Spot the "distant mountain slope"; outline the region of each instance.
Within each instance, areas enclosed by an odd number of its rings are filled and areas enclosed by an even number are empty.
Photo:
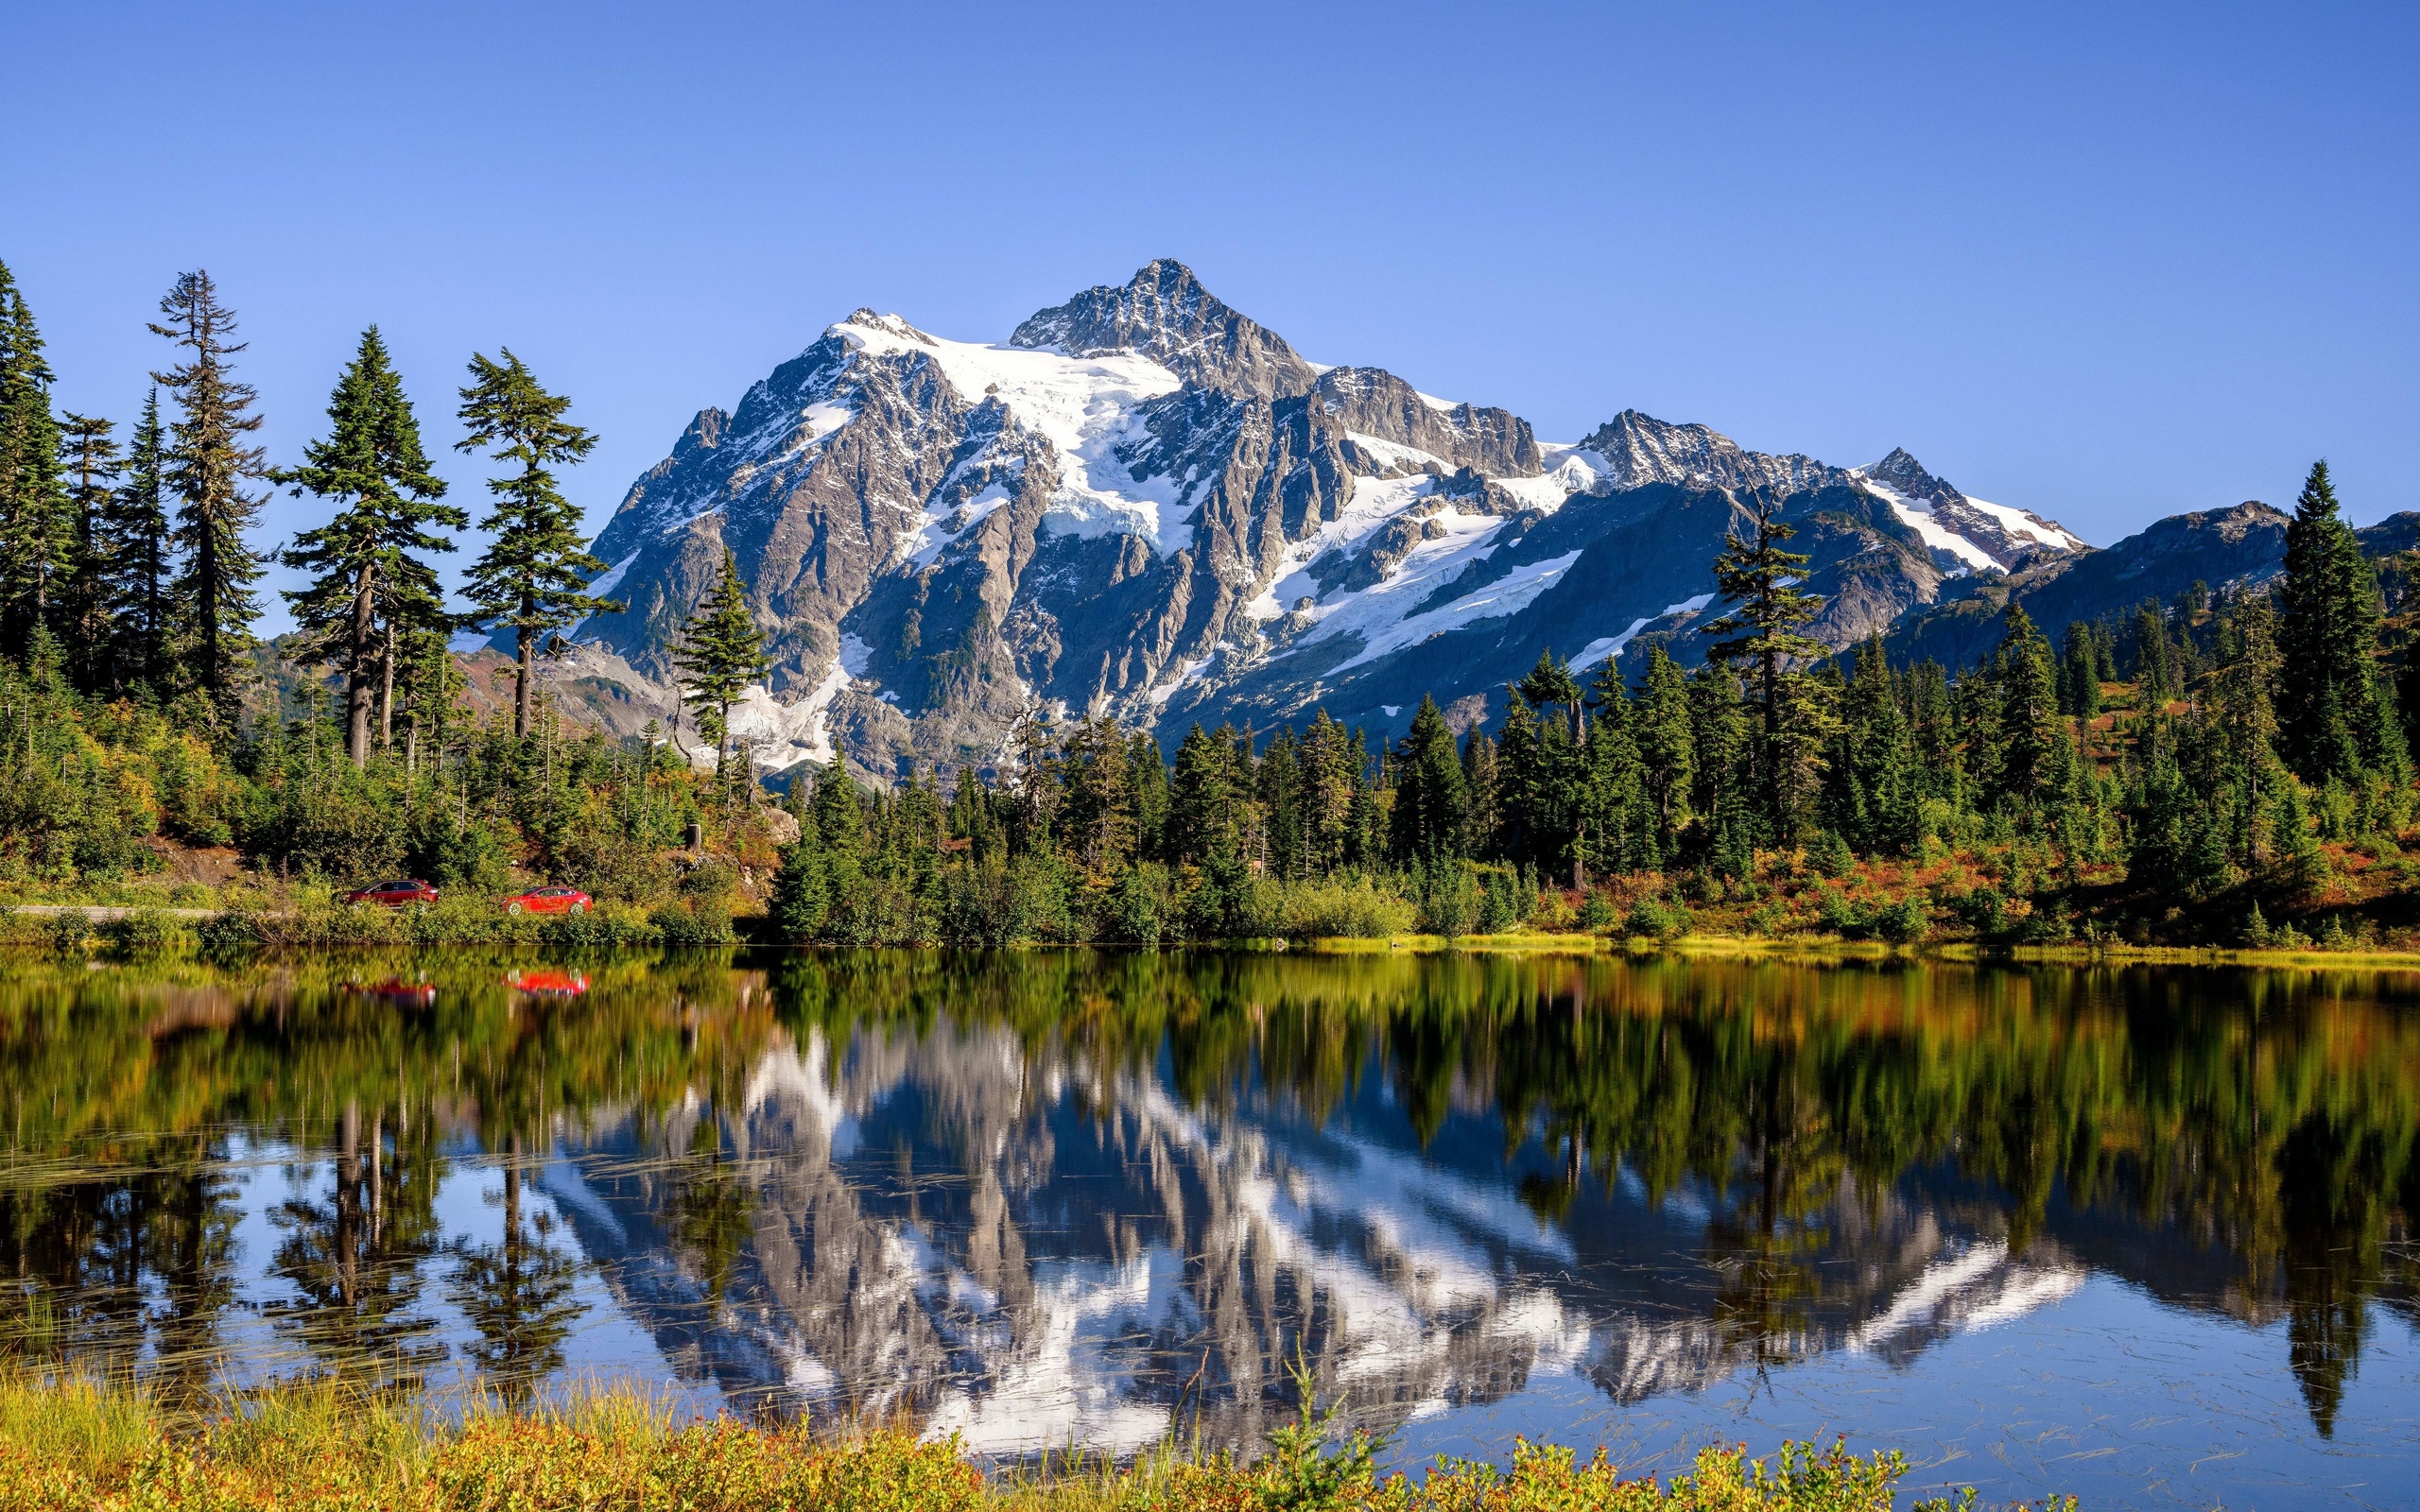
[[[2169,605],[2198,582],[2211,589],[2270,581],[2283,571],[2288,515],[2257,500],[2230,507],[2169,517],[2105,549],[2054,556],[2005,576],[1977,578],[1896,627],[1888,641],[1893,661],[1936,660],[1954,669],[1974,664],[1991,654],[2004,633],[2000,616],[2012,596],[2054,642],[2069,624],[2122,612],[2149,599]],[[2420,513],[2405,512],[2354,532],[2367,555],[2378,558],[2420,544]]]
[[[1184,265],[1164,260],[1026,319],[1004,345],[953,341],[860,309],[750,389],[732,411],[700,410],[666,457],[635,483],[595,545],[611,569],[597,580],[629,607],[579,627],[573,676],[669,712],[672,640],[728,546],[748,578],[773,670],[734,718],[769,769],[844,747],[881,779],[909,764],[989,764],[1017,710],[1029,700],[1168,726],[1232,718],[1265,727],[1323,706],[1379,733],[1399,730],[1422,692],[1470,704],[1551,648],[1584,662],[1638,657],[1660,636],[1695,661],[1712,558],[1752,492],[1773,498],[1796,524],[1827,607],[1817,632],[1837,645],[1892,627],[1989,576],[2038,574],[2087,548],[2044,516],[1971,499],[1899,451],[1865,469],[1750,452],[1715,431],[1623,411],[1577,443],[1548,443],[1507,410],[1440,400],[1374,367],[1322,367],[1210,293]]]

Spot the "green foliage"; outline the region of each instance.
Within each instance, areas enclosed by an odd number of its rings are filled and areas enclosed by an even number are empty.
[[[181,274],[159,306],[165,320],[149,328],[183,350],[186,361],[151,376],[176,399],[180,413],[162,454],[165,481],[178,502],[173,544],[181,565],[171,590],[171,623],[179,627],[182,684],[197,688],[218,721],[231,728],[237,720],[254,643],[252,625],[259,610],[253,588],[263,571],[248,540],[265,499],[246,486],[268,473],[264,451],[247,440],[265,421],[251,410],[256,390],[233,377],[230,360],[244,345],[231,341],[237,325],[206,270]]]
[[[620,604],[586,593],[586,584],[606,567],[585,548],[579,510],[562,494],[554,469],[584,458],[597,443],[595,435],[563,420],[571,401],[546,391],[509,348],[499,362],[475,353],[469,366],[473,383],[461,390],[459,417],[468,433],[456,448],[469,453],[486,448],[493,458],[518,469],[490,481],[493,508],[478,526],[491,536],[490,545],[467,574],[463,592],[478,626],[513,629],[516,647],[515,735],[526,735],[531,727],[534,661],[560,648],[558,632],[592,613],[619,611]]]
[[[1623,933],[1631,937],[1668,940],[1679,937],[1690,932],[1694,922],[1689,909],[1676,902],[1669,902],[1651,896],[1643,896],[1634,902],[1623,921]]]
[[[442,629],[449,622],[441,608],[442,589],[425,556],[453,550],[453,540],[432,530],[466,528],[467,513],[441,502],[446,484],[433,473],[422,444],[417,421],[374,324],[364,335],[329,402],[330,437],[305,445],[303,466],[271,472],[271,479],[337,507],[326,524],[298,533],[282,554],[284,564],[313,576],[304,589],[285,593],[300,629],[291,656],[299,662],[323,661],[337,666],[347,687],[346,747],[356,767],[367,762],[372,743],[372,702],[382,685],[391,687],[398,651],[410,632]]]
[[[684,625],[673,657],[680,671],[683,698],[696,713],[701,734],[716,749],[718,771],[728,764],[728,718],[730,707],[747,685],[765,676],[764,638],[748,607],[746,588],[732,552],[726,546],[717,579]]]

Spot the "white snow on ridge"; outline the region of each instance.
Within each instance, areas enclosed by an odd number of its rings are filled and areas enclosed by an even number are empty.
[[[1636,619],[1619,635],[1594,640],[1568,663],[1569,670],[1575,672],[1607,659],[1618,656],[1633,639],[1657,619],[1699,613],[1710,605],[1715,595],[1710,592],[1666,607],[1660,615]]]
[[[1360,652],[1333,669],[1339,673],[1401,648],[1478,621],[1510,616],[1521,610],[1569,570],[1582,553],[1576,550],[1556,558],[1522,565],[1504,576],[1432,610],[1412,614],[1367,637]],[[1314,637],[1326,630],[1330,622],[1322,622]]]
[[[588,584],[584,592],[591,596],[604,596],[619,585],[630,569],[637,560],[641,553],[634,551]]]
[[[1431,466],[1441,472],[1449,472],[1453,469],[1440,457],[1422,449],[1361,433],[1347,431],[1347,438],[1382,466],[1400,467],[1413,472]]]
[[[2013,536],[2027,536],[2042,542],[2070,550],[2085,549],[2084,542],[2064,529],[2041,521],[2028,512],[1965,495],[1966,503],[1995,519]]]
[[[995,482],[960,505],[945,509],[928,506],[913,533],[900,541],[896,554],[921,567],[934,565],[943,550],[959,540],[1012,496],[1009,487]],[[963,523],[951,529],[951,521],[962,518]]]
[[[1052,351],[952,341],[919,331],[895,316],[856,317],[831,329],[855,349],[883,354],[920,353],[933,360],[963,398],[978,404],[986,396],[998,398],[1019,424],[1047,438],[1061,458],[1061,484],[1044,519],[1053,532],[1083,536],[1128,532],[1150,539],[1162,556],[1172,555],[1191,542],[1194,509],[1184,501],[1179,483],[1165,476],[1139,481],[1113,453],[1119,443],[1142,438],[1138,406],[1180,387],[1176,374],[1146,357],[1126,353],[1075,359]]]
[[[1973,569],[1996,572],[2001,570],[1996,560],[1978,545],[1945,527],[1935,518],[1930,506],[1911,501],[1905,495],[1861,472],[1852,472],[1863,486],[1890,505],[1895,517],[1916,531],[1928,548],[1947,551]]]

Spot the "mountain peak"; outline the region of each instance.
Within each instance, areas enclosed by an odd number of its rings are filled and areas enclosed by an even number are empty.
[[[1239,397],[1278,398],[1308,391],[1319,373],[1281,337],[1225,304],[1206,289],[1189,267],[1174,259],[1160,258],[1146,265],[1124,285],[1100,285],[1083,291],[1063,304],[1040,311],[1018,326],[1009,340],[1013,347],[1051,348],[1077,357],[1126,352],[1153,358],[1189,384]]]
[[[1837,471],[1804,455],[1774,456],[1744,450],[1732,439],[1701,423],[1676,424],[1627,408],[1583,439],[1581,446],[1604,457],[1616,487],[1628,489],[1657,482],[1713,489],[1754,487],[1798,489],[1829,481]]]

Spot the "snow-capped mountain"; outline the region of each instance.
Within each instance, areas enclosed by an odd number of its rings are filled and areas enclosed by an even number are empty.
[[[958,341],[860,309],[749,390],[734,411],[701,410],[666,457],[635,483],[594,548],[612,566],[594,586],[629,603],[579,627],[577,673],[654,710],[671,708],[669,644],[729,546],[752,586],[773,670],[734,719],[769,770],[845,747],[879,779],[906,764],[986,764],[1028,699],[1165,726],[1231,718],[1266,728],[1321,705],[1375,733],[1399,730],[1425,692],[1474,717],[1547,647],[1583,664],[1639,657],[1658,638],[1693,662],[1715,556],[1750,490],[1782,500],[1827,607],[1814,632],[1845,645],[1938,600],[1951,578],[2021,571],[2087,548],[2043,516],[1970,498],[1899,451],[1865,469],[1748,452],[1717,432],[1625,411],[1575,444],[1542,441],[1510,411],[1433,398],[1378,368],[1321,367],[1210,293],[1183,265],[1163,261],[1029,318],[1002,344]]]

